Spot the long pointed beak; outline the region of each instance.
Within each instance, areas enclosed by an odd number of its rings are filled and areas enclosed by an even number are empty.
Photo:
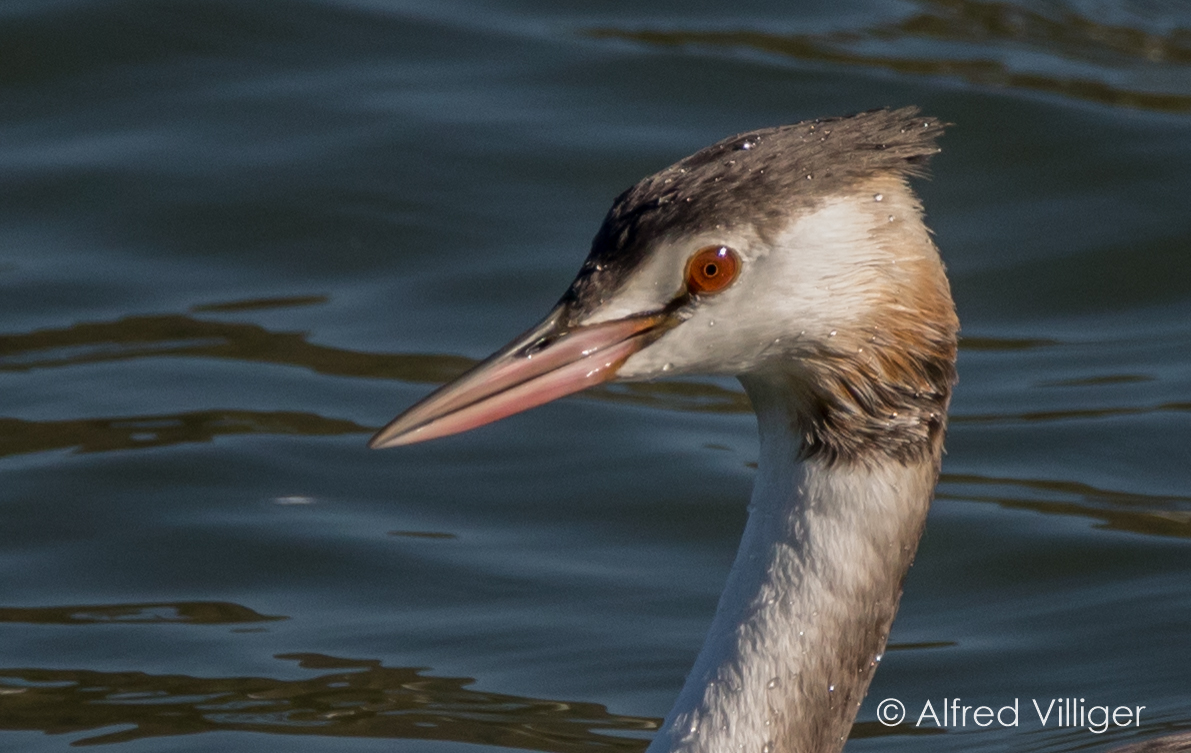
[[[568,329],[561,324],[563,311],[560,306],[538,325],[454,381],[442,387],[398,416],[371,439],[368,446],[375,449],[410,444],[466,431],[610,380],[628,357],[656,339],[672,324],[673,316],[665,311]]]

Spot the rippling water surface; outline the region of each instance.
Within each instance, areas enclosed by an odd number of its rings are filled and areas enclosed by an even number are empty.
[[[1173,0],[930,0],[779,3],[306,0],[290,2],[0,1],[0,750],[48,751],[86,744],[125,751],[485,750],[641,751],[674,697],[699,646],[739,538],[756,457],[755,423],[735,382],[690,380],[600,389],[456,438],[383,453],[363,449],[370,431],[541,316],[570,281],[610,200],[630,183],[723,136],[757,127],[906,103],[954,123],[921,191],[951,274],[965,332],[944,477],[886,656],[848,750],[1086,750],[1191,727],[1191,21],[1191,5]],[[915,711],[949,697],[987,705],[1061,697],[1146,708],[1140,725],[1099,735],[1022,718],[1020,728],[880,726],[875,704],[892,696]]]

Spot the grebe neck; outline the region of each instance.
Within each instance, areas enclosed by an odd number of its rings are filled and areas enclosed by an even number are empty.
[[[808,453],[806,403],[783,379],[748,376],[741,379],[757,413],[760,432],[759,467],[743,539],[707,637],[681,694],[648,752],[723,753],[740,750],[752,753],[831,753],[841,750],[882,654],[928,510],[938,472],[938,450],[898,459],[885,454],[844,458]]]

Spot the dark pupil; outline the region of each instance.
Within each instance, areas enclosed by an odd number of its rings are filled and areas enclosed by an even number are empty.
[[[714,277],[718,272],[717,264],[709,263],[705,265],[704,272],[706,277]]]

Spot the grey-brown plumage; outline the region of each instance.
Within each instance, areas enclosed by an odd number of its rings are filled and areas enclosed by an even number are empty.
[[[934,118],[919,116],[915,106],[894,110],[880,109],[845,117],[814,120],[744,133],[722,140],[635,184],[616,198],[593,242],[591,252],[567,294],[579,310],[590,310],[612,293],[661,239],[694,234],[708,228],[731,229],[744,222],[754,226],[763,237],[773,238],[795,212],[809,210],[827,198],[847,194],[875,176],[895,175],[904,178],[923,174],[929,157],[941,151],[935,142],[946,125]]]

